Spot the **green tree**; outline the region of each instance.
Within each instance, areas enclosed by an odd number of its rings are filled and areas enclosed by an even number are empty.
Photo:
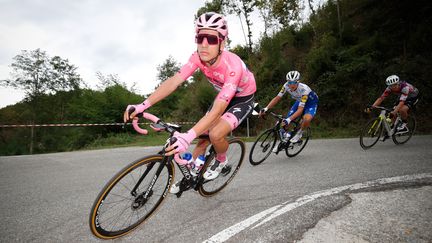
[[[188,84],[187,85],[187,81],[177,88],[177,90],[167,97],[156,104],[151,108],[156,115],[166,120],[173,118],[173,113],[179,106],[179,101],[181,97],[185,95],[186,88],[185,88]],[[160,84],[166,80],[170,77],[174,76],[180,69],[180,64],[170,55],[162,64],[157,67],[158,74],[157,75],[157,79],[159,83],[156,88],[160,86]]]
[[[157,76],[157,80],[160,82],[158,86],[157,87],[161,84],[160,83],[175,75],[180,69],[180,63],[179,63],[171,56],[170,56],[160,65],[158,65],[157,69],[158,73]]]
[[[210,12],[223,13],[223,9],[224,1],[226,0],[213,0],[211,1],[206,1],[203,7],[199,8],[196,15],[195,14],[194,19],[195,21],[198,17],[207,12]]]
[[[259,12],[260,17],[261,17],[264,23],[264,37],[268,37],[269,33],[269,31],[273,29],[276,25],[275,20],[273,16],[271,7],[270,7],[273,1],[274,0],[256,0],[256,7]]]
[[[243,24],[242,17],[244,18],[246,23],[247,29],[248,43],[249,51],[251,51],[253,43],[252,40],[252,31],[251,29],[252,23],[250,15],[254,10],[256,4],[256,0],[213,0],[211,1],[206,1],[204,6],[199,9],[195,18],[206,12],[215,12],[226,15],[230,14],[234,14],[238,16],[240,20],[240,23],[243,29]],[[246,42],[246,36],[245,39]]]
[[[27,118],[33,123],[44,121],[48,117],[52,117],[56,118],[58,113],[62,118],[64,114],[65,100],[60,98],[60,102],[48,103],[47,101],[49,96],[62,91],[75,90],[79,88],[82,80],[76,71],[76,67],[68,62],[69,61],[58,56],[50,57],[43,51],[37,49],[32,51],[23,50],[21,54],[14,57],[11,66],[13,70],[11,79],[2,80],[0,83],[1,86],[11,87],[24,90],[26,94],[26,99],[28,99],[31,105],[31,115]],[[30,147],[30,153],[33,153],[33,144]],[[57,114],[54,117],[49,115],[53,113]]]
[[[252,51],[252,44],[253,46],[252,37],[252,29],[251,31],[252,23],[250,14],[254,11],[254,9],[256,4],[256,0],[234,0],[230,1],[225,1],[223,2],[224,8],[226,13],[231,14],[235,14],[239,17],[242,28],[243,28],[242,16],[244,17],[246,24],[247,29],[248,43],[249,51]]]
[[[212,85],[209,84],[206,78],[202,72],[196,72],[193,76],[193,82],[188,85],[187,90],[187,95],[182,95],[178,101],[179,104],[178,107],[173,114],[175,121],[188,122],[196,122],[202,118],[206,113],[213,102],[215,98],[217,93]],[[187,125],[190,127],[193,125]]]
[[[20,54],[13,58],[14,61],[11,66],[13,70],[11,79],[2,80],[0,83],[1,86],[6,86],[24,90],[29,98],[40,96],[41,94],[52,93],[62,90],[71,90],[79,88],[82,81],[79,74],[76,71],[77,67],[69,63],[69,61],[58,56],[55,56],[51,58],[43,51],[36,49],[37,50],[29,51],[25,50]]]
[[[280,24],[281,24],[283,28],[290,26],[293,23],[295,23],[299,21],[301,9],[300,6],[300,0],[276,0],[272,2],[271,6],[271,10],[275,19],[277,19]]]

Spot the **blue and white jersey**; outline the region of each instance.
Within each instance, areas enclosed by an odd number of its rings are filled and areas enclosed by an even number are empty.
[[[289,89],[288,82],[286,82],[282,87],[279,93],[278,94],[279,97],[281,97],[287,92],[290,94],[291,98],[292,98],[299,102],[299,107],[304,107],[306,102],[309,100],[314,101],[318,101],[318,97],[315,92],[311,90],[311,88],[307,85],[303,83],[299,83],[297,89],[293,91]]]

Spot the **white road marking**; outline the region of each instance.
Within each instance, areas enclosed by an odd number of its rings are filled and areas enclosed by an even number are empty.
[[[321,191],[308,195],[302,197],[293,202],[288,201],[263,211],[244,220],[214,235],[205,241],[203,242],[210,243],[223,242],[261,220],[261,222],[255,225],[252,229],[256,228],[277,217],[307,203],[322,197],[340,193],[344,191],[349,191],[361,189],[393,183],[405,182],[428,178],[432,178],[432,173],[423,173],[425,174],[409,175],[378,179],[366,182],[343,186],[329,189]]]

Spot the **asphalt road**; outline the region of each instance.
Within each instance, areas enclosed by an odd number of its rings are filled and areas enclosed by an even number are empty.
[[[396,146],[391,141],[381,142],[367,152],[362,150],[357,139],[311,140],[298,157],[288,158],[283,154],[272,155],[261,165],[251,166],[246,158],[242,167],[234,180],[224,190],[213,197],[204,198],[194,191],[185,192],[181,198],[170,195],[155,216],[129,234],[114,241],[127,242],[201,242],[205,241],[248,242],[291,242],[303,239],[304,242],[355,241],[385,242],[400,241],[420,241],[432,242],[432,236],[429,232],[432,227],[431,187],[432,183],[432,136],[415,136],[406,145]],[[0,242],[95,242],[100,240],[93,236],[89,229],[88,218],[93,201],[103,186],[116,172],[135,159],[156,152],[158,148],[129,147],[124,148],[24,156],[0,157]],[[393,208],[399,211],[406,211],[405,217],[409,218],[408,225],[397,226]],[[332,228],[346,228],[344,232],[340,232],[340,239],[319,234]],[[359,224],[366,219],[375,219],[377,225],[383,225],[382,229],[370,225],[370,229]],[[334,224],[348,217],[356,219],[338,226]],[[390,202],[394,202],[390,210],[385,210]],[[391,200],[396,196],[404,201]]]

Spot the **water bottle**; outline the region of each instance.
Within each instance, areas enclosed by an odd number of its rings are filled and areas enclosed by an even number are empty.
[[[193,176],[197,176],[203,165],[205,161],[205,156],[203,155],[199,155],[196,159],[193,164],[194,164],[193,168],[191,169],[191,173]]]
[[[394,123],[392,123],[392,119],[388,117],[386,119],[387,124],[389,125],[392,130],[394,126]]]
[[[281,128],[279,131],[280,136],[282,140],[284,139],[286,131],[284,130],[286,129]]]
[[[387,117],[386,120],[388,124],[391,124],[392,121],[391,118]]]
[[[193,159],[192,154],[190,152],[185,152],[182,156],[181,155],[182,159],[189,161],[188,162],[187,166],[190,167],[191,167],[191,164],[192,166],[194,162]]]
[[[280,131],[282,142],[287,142],[291,136],[291,133],[286,131],[283,129],[280,130]]]
[[[291,136],[291,132],[286,132],[284,135],[284,140],[287,141],[289,140]]]

